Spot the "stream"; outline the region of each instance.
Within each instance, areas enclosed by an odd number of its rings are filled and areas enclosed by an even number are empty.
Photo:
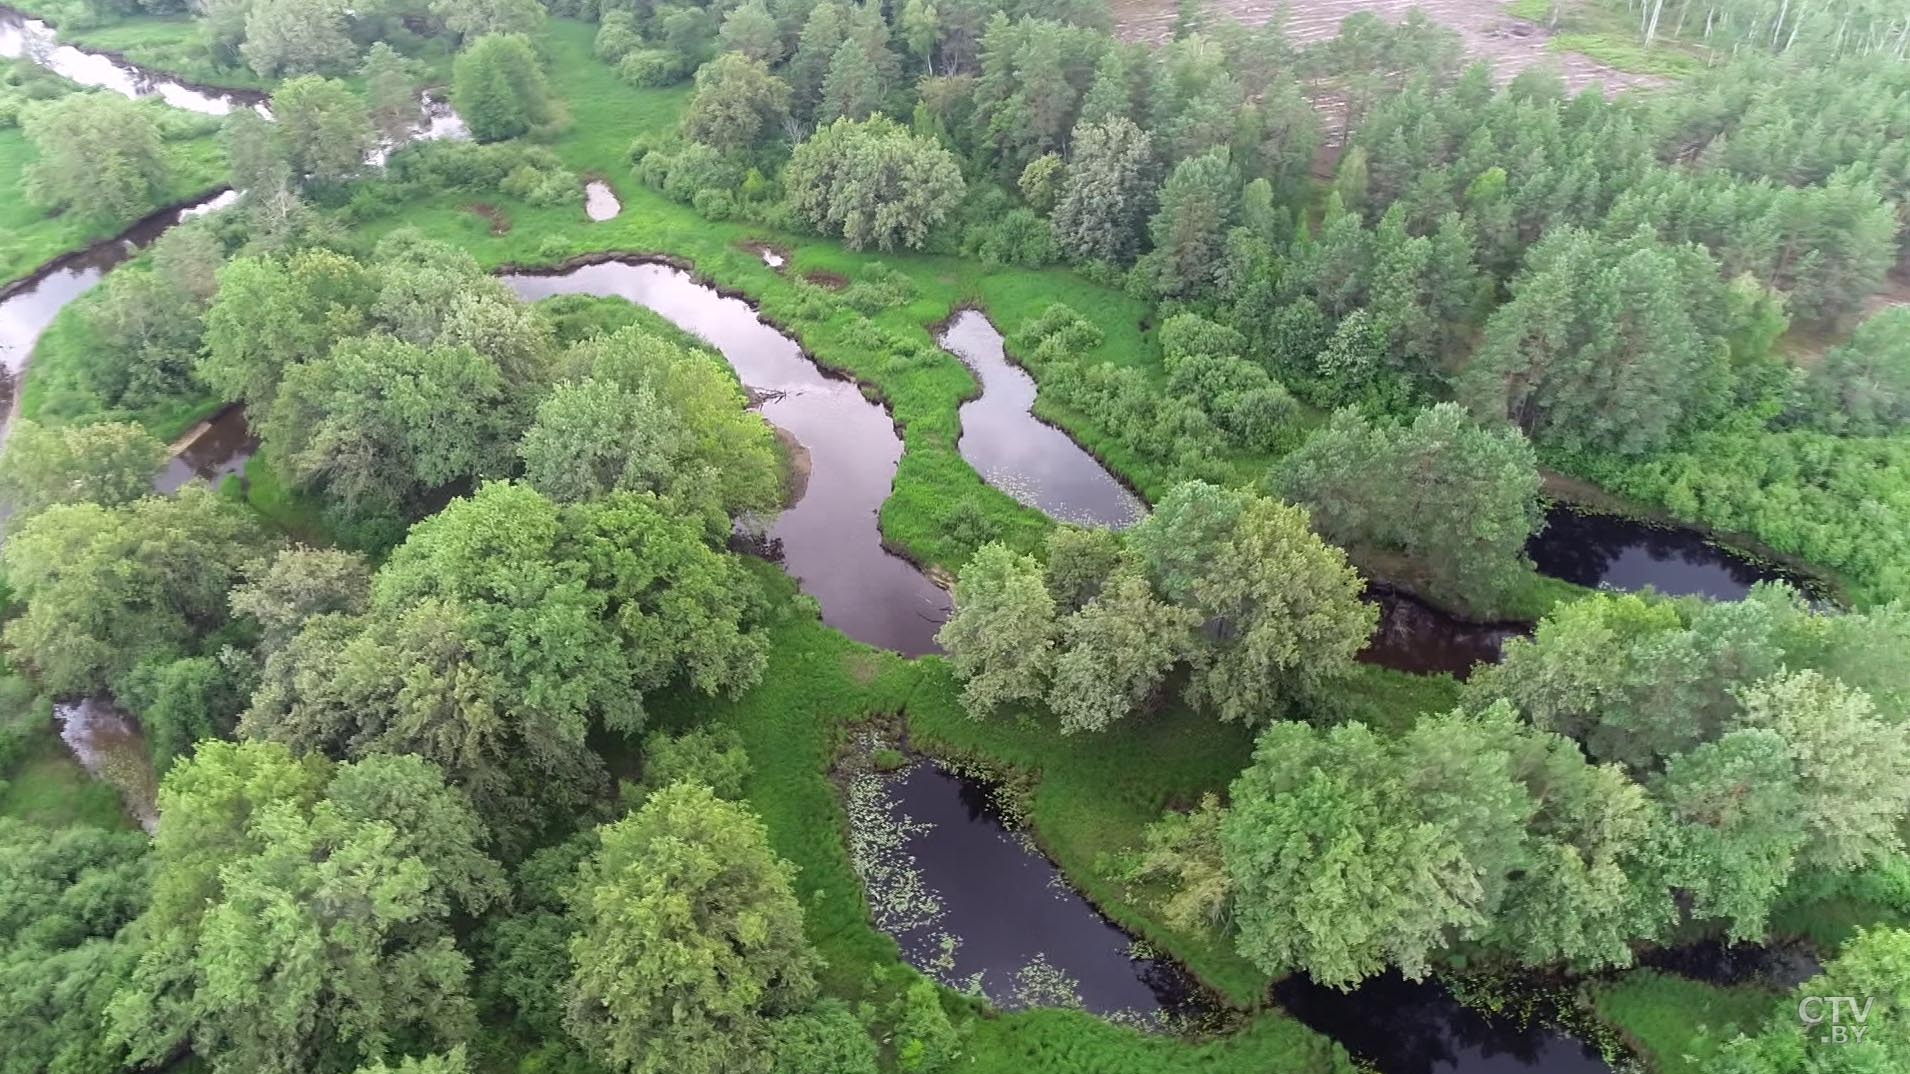
[[[149,835],[156,831],[159,819],[156,800],[158,784],[145,736],[134,719],[104,698],[90,698],[55,705],[54,712],[62,740],[77,761],[93,777],[102,780],[119,792],[128,812]]]
[[[167,104],[201,114],[224,115],[241,108],[262,108],[267,96],[261,92],[200,86],[138,67],[117,57],[58,43],[57,32],[45,22],[0,5],[0,58],[27,59],[79,85],[105,89],[132,98],[158,97]]]
[[[805,490],[768,527],[766,549],[820,605],[823,621],[855,639],[912,656],[939,651],[933,637],[951,609],[949,594],[906,560],[887,551],[878,530],[878,511],[889,495],[903,445],[891,417],[881,405],[867,399],[853,381],[825,374],[790,337],[762,321],[747,301],[722,295],[677,267],[632,258],[587,264],[551,272],[515,272],[500,277],[525,301],[563,294],[584,294],[627,299],[652,310],[716,347],[760,404],[765,419],[794,438],[809,454],[811,468]]]
[[[1592,588],[1634,592],[1649,587],[1666,596],[1698,595],[1722,601],[1741,600],[1757,582],[1783,580],[1809,593],[1809,580],[1713,542],[1695,530],[1666,526],[1617,515],[1589,512],[1558,502],[1547,510],[1544,529],[1528,543],[1527,552],[1542,573]]]
[[[1120,529],[1136,523],[1144,514],[1147,506],[1064,431],[1036,418],[1032,411],[1038,391],[1034,378],[1007,358],[1002,335],[981,311],[966,309],[959,311],[937,337],[937,342],[971,368],[981,382],[981,394],[961,405],[958,450],[984,480],[1023,504],[1066,523]]]

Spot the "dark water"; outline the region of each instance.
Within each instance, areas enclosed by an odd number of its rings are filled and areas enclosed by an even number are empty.
[[[8,422],[17,406],[17,386],[41,334],[66,304],[93,288],[106,273],[183,220],[227,206],[238,197],[233,191],[223,191],[188,207],[158,213],[141,220],[120,235],[62,259],[25,282],[0,302],[0,369],[4,369]]]
[[[791,434],[808,451],[812,468],[801,498],[777,517],[767,534],[783,565],[820,604],[824,622],[863,642],[914,655],[939,651],[932,638],[950,611],[950,596],[909,563],[883,549],[876,514],[890,492],[903,445],[887,411],[864,397],[853,382],[824,375],[795,342],[762,321],[744,300],[724,297],[677,268],[654,263],[610,262],[576,267],[556,274],[516,273],[501,277],[522,299],[533,300],[565,293],[621,297],[649,308],[715,346],[758,398],[766,420]]]
[[[598,222],[614,218],[621,213],[621,203],[606,182],[599,180],[592,180],[585,185],[585,207],[587,218]]]
[[[1078,1005],[1092,1012],[1154,1022],[1164,1015],[1198,1016],[1204,1009],[1198,990],[1175,963],[1150,957],[1069,886],[1059,870],[1024,836],[1009,829],[986,786],[924,762],[893,776],[860,776],[848,791],[852,856],[869,889],[876,923],[900,942],[906,961],[959,990],[978,981],[981,992],[1000,1008]],[[948,949],[943,936],[959,941]]]
[[[1822,962],[1808,946],[1795,941],[1771,945],[1731,944],[1717,939],[1701,943],[1652,951],[1639,956],[1640,965],[1700,981],[1724,986],[1759,985],[1779,991],[1788,991],[1822,972]]]
[[[1490,1015],[1464,1006],[1444,986],[1432,980],[1411,982],[1392,972],[1344,993],[1298,975],[1276,984],[1273,997],[1287,1011],[1312,1028],[1336,1040],[1380,1074],[1611,1074],[1613,1068],[1592,1048],[1544,1025],[1521,1026],[1515,1019]]]
[[[1497,663],[1505,640],[1526,633],[1526,628],[1515,624],[1479,624],[1463,621],[1407,594],[1378,588],[1367,591],[1364,598],[1380,606],[1379,622],[1371,641],[1357,656],[1363,662],[1416,674],[1448,673],[1464,681],[1478,663]]]
[[[1146,505],[1064,432],[1037,419],[1031,411],[1038,391],[1034,379],[1006,358],[1001,335],[983,314],[974,310],[960,310],[937,340],[942,346],[963,360],[982,382],[982,395],[961,405],[959,452],[989,484],[1060,521],[1119,529],[1133,524],[1143,515]]]
[[[1540,572],[1588,587],[1633,591],[1648,587],[1668,596],[1698,595],[1720,600],[1739,600],[1759,581],[1782,580],[1799,583],[1797,576],[1710,542],[1696,531],[1655,525],[1620,516],[1584,512],[1564,504],[1555,504],[1547,511],[1545,528],[1528,543],[1527,550]]]
[[[156,801],[158,783],[145,737],[135,720],[103,698],[90,698],[54,706],[54,715],[60,726],[61,739],[88,773],[118,789],[130,815],[149,833],[155,831],[159,820]]]
[[[263,93],[198,86],[140,68],[119,59],[58,43],[56,32],[45,23],[8,8],[0,7],[0,57],[27,59],[81,85],[103,88],[131,98],[156,97],[173,106],[207,115],[224,115],[239,108],[260,107],[266,98]]]
[[[228,476],[242,476],[246,464],[258,450],[259,440],[249,427],[242,407],[235,405],[226,409],[193,430],[168,461],[154,483],[155,491],[172,493],[194,478],[201,479],[216,487]]]

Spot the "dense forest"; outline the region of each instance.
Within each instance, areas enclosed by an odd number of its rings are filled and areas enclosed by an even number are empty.
[[[1358,1004],[1376,982],[1435,982],[1461,1006],[1590,1044],[1586,1069],[1708,1074],[1881,1074],[1910,1068],[1910,17],[1874,3],[1515,4],[1550,27],[1592,26],[1680,56],[1677,81],[1635,93],[1575,92],[1544,64],[1500,82],[1430,15],[1356,15],[1311,44],[1189,1],[1163,45],[1122,42],[1100,0],[150,0],[22,0],[16,23],[141,75],[122,87],[23,47],[0,77],[0,350],[14,379],[1,463],[0,1072],[283,1074],[1395,1073],[1287,1007],[1295,981]],[[1187,980],[1193,1016],[1099,1010],[1093,985],[1037,958],[997,992],[944,931],[926,955],[900,933],[943,912],[908,850],[927,826],[883,798],[923,768],[959,774],[1124,951]],[[1131,527],[1090,527],[969,459],[962,427],[986,380],[937,343],[961,310],[985,313],[1047,422],[1148,507]],[[1562,500],[1722,543],[1758,577],[1723,597],[1542,574],[1531,552]],[[877,408],[894,446],[858,443],[855,480],[879,486],[879,515],[843,508],[827,443],[778,417],[801,405]],[[1404,600],[1452,631],[1495,629],[1490,660],[1429,674],[1372,655]],[[748,315],[659,297],[666,276],[711,303],[737,298],[843,393],[769,380],[731,334]],[[1803,981],[1708,981],[1667,961],[1702,945],[1810,952]],[[902,609],[931,654],[844,614],[842,593],[879,593],[878,568],[900,570],[945,606]],[[223,470],[154,483],[235,418],[246,445]],[[81,712],[119,713],[131,748],[82,769]],[[1856,1041],[1798,1017],[1871,999]]]

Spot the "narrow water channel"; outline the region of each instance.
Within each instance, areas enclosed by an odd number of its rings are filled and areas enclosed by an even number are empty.
[[[988,786],[924,761],[893,775],[857,775],[847,790],[852,858],[867,887],[876,924],[899,942],[905,961],[955,989],[980,993],[1001,1009],[1070,1005],[1134,1024],[1161,1026],[1198,1018],[1209,1009],[1198,988],[1175,962],[1156,957],[1106,918],[1069,885],[1059,869],[1007,820]]]
[[[761,403],[765,419],[794,437],[808,453],[812,469],[799,500],[779,514],[766,532],[773,557],[819,602],[824,622],[863,642],[914,656],[939,651],[933,637],[950,611],[950,595],[908,562],[884,549],[878,527],[878,511],[890,493],[903,444],[886,409],[864,397],[854,382],[825,374],[794,341],[760,319],[748,302],[722,295],[676,267],[633,259],[588,264],[551,272],[516,272],[500,277],[525,301],[565,293],[624,298],[650,309],[715,346]]]
[[[981,382],[982,394],[960,406],[960,453],[987,482],[1024,504],[1063,522],[1119,529],[1132,525],[1144,515],[1146,505],[1065,432],[1038,419],[1032,411],[1038,392],[1035,380],[1006,357],[1003,337],[981,312],[967,308],[958,312],[939,335],[937,341],[971,368]]]
[[[1363,662],[1415,674],[1448,673],[1463,681],[1479,663],[1497,663],[1505,640],[1528,632],[1522,624],[1499,623],[1481,624],[1464,621],[1408,594],[1381,587],[1371,587],[1364,598],[1379,605],[1380,617],[1373,637],[1357,657]]]
[[[154,483],[155,492],[170,494],[194,479],[201,479],[217,488],[228,476],[243,476],[246,464],[257,452],[260,442],[249,426],[242,407],[234,404],[188,432],[176,446]]]
[[[267,95],[259,92],[200,86],[144,69],[116,57],[59,43],[55,29],[14,9],[0,6],[0,58],[27,59],[78,84],[105,89],[132,98],[157,97],[172,106],[203,114],[224,115],[237,109],[262,107]]]

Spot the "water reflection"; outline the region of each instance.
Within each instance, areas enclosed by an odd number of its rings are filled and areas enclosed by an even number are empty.
[[[183,438],[154,483],[155,491],[171,494],[193,479],[201,479],[216,487],[228,476],[243,476],[246,464],[258,450],[259,440],[249,427],[242,406],[232,406],[197,426]]]
[[[1006,358],[1002,336],[980,311],[961,310],[938,337],[939,344],[962,359],[980,378],[983,393],[961,405],[959,452],[986,481],[1019,501],[1060,521],[1119,529],[1136,523],[1144,513],[1145,505],[1067,434],[1033,416],[1038,387],[1032,377]]]
[[[170,105],[202,114],[220,116],[240,108],[256,108],[263,112],[264,93],[198,86],[149,71],[117,58],[59,43],[53,27],[9,8],[0,7],[0,58],[27,59],[81,85],[105,89],[132,98],[156,97]]]
[[[587,217],[592,221],[599,222],[615,218],[621,211],[621,203],[606,182],[599,180],[592,180],[585,185],[585,209]]]
[[[1656,525],[1622,516],[1586,512],[1565,504],[1556,504],[1547,512],[1545,528],[1528,543],[1527,550],[1540,572],[1588,587],[1627,591],[1651,588],[1667,596],[1698,595],[1726,601],[1742,599],[1756,582],[1774,580],[1802,583],[1798,576],[1713,543],[1696,531]]]
[[[1274,999],[1303,1023],[1341,1043],[1349,1052],[1381,1074],[1611,1074],[1613,1068],[1591,1047],[1541,1023],[1522,1024],[1510,1017],[1484,1013],[1465,1006],[1436,980],[1412,982],[1391,971],[1348,992],[1322,986],[1301,975],[1289,978],[1274,986]]]
[[[520,272],[501,277],[522,299],[533,300],[560,294],[587,294],[628,299],[653,310],[713,345],[732,365],[770,422],[793,436],[809,452],[810,474],[800,500],[780,513],[768,529],[765,549],[819,602],[824,622],[863,642],[914,655],[938,651],[933,636],[950,611],[950,596],[907,561],[886,550],[876,522],[879,509],[890,493],[903,445],[887,410],[865,398],[854,382],[825,375],[794,341],[760,319],[746,301],[723,296],[676,267],[632,260],[590,264],[550,273]]]
[[[1516,624],[1480,624],[1463,621],[1405,593],[1374,587],[1364,597],[1380,606],[1379,622],[1371,641],[1357,656],[1363,662],[1416,674],[1448,673],[1463,681],[1478,663],[1497,663],[1505,640],[1526,633],[1529,628]]]
[[[1060,870],[1022,833],[1011,829],[987,786],[923,762],[896,775],[858,775],[849,790],[852,856],[868,888],[876,924],[897,939],[907,962],[955,988],[979,991],[998,1007],[1081,1006],[1091,1012],[1156,1023],[1164,1016],[1195,1017],[1207,1011],[1198,989],[1175,963],[1151,956],[1068,884]]]
[[[159,819],[156,801],[158,784],[145,738],[134,719],[102,698],[90,698],[54,706],[54,712],[63,742],[87,772],[118,790],[130,814],[149,834],[156,831]]]

